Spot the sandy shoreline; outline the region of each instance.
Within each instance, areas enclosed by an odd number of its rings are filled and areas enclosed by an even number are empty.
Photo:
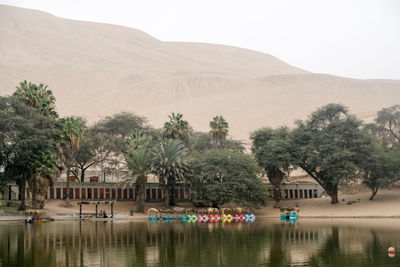
[[[290,200],[285,200],[281,201],[281,206],[295,207],[297,201],[299,208],[299,219],[378,219],[385,218],[400,219],[400,189],[393,189],[391,190],[381,190],[373,201],[368,200],[370,192],[366,191],[350,195],[340,194],[340,203],[332,206],[329,198]],[[72,207],[64,207],[64,201],[58,200],[49,200],[45,207],[47,214],[57,221],[74,220],[79,220],[79,206],[76,201],[71,201]],[[112,220],[129,220],[138,221],[147,220],[147,214],[135,214],[130,217],[130,211],[134,209],[134,202],[130,201],[124,202],[117,202],[114,208],[115,216]],[[271,207],[273,203],[268,203],[268,206],[256,209],[255,214],[259,219],[279,219],[280,211]],[[23,221],[25,216],[0,216],[0,221]],[[83,213],[95,213],[95,205],[83,206]],[[145,209],[152,208],[161,208],[164,203],[146,203]],[[98,211],[104,210],[109,214],[111,213],[109,205],[99,205]],[[181,203],[177,206],[186,207],[190,207],[191,203]],[[84,218],[81,220],[105,220],[102,218]],[[348,201],[357,201],[349,206]]]

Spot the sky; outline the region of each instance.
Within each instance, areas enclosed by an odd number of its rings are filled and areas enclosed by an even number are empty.
[[[163,41],[205,42],[229,45],[256,50],[270,54],[292,65],[317,73],[326,73],[340,76],[367,79],[400,79],[400,0],[244,0],[124,0],[0,0],[0,4],[4,4],[41,10],[60,17],[88,21],[101,22],[127,26],[139,29]]]

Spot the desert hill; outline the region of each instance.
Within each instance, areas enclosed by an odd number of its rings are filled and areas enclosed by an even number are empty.
[[[232,136],[247,140],[249,132],[263,126],[292,125],[295,119],[303,119],[315,108],[331,102],[343,103],[363,119],[370,120],[378,110],[400,102],[400,81],[388,80],[360,80],[313,73],[292,66],[268,54],[239,48],[212,44],[171,42],[160,41],[139,30],[121,26],[64,19],[39,11],[0,5],[0,96],[12,93],[19,82],[26,79],[35,82],[44,82],[52,89],[57,99],[57,108],[61,115],[77,115],[87,117],[91,122],[119,111],[127,110],[147,117],[153,126],[160,127],[170,112],[181,112],[195,130],[207,131],[209,122],[217,113],[222,115],[230,122]]]

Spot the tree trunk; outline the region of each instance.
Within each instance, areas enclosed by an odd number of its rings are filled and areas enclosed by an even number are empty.
[[[85,174],[86,169],[82,168],[81,170],[80,181],[82,184],[84,182]]]
[[[325,190],[327,195],[331,198],[331,204],[337,204],[339,203],[338,198],[338,186],[335,184],[329,183],[327,184],[321,185]]]
[[[169,190],[167,184],[164,189],[164,193],[165,207],[169,208],[167,207],[169,207]]]
[[[280,188],[280,184],[275,184],[273,187],[273,199],[275,200],[275,204],[274,204],[273,208],[280,208],[281,192]]]
[[[378,191],[378,187],[370,189],[372,190],[372,194],[369,199],[370,200],[372,201],[376,195]]]
[[[143,178],[142,178],[137,182],[139,182],[138,187],[138,193],[136,201],[137,208],[138,212],[139,212],[143,213],[144,211],[145,193],[145,182]]]
[[[32,184],[31,193],[32,196],[31,201],[32,207],[33,209],[37,209],[38,208],[37,205],[37,188],[35,183],[37,182],[35,181],[34,181],[30,184]]]
[[[25,210],[26,208],[26,203],[25,205],[26,197],[25,199],[26,187],[26,173],[24,173],[23,176],[20,186],[20,188],[19,192],[20,196],[21,204],[19,209],[21,210]]]
[[[171,183],[169,183],[169,205],[172,206],[176,204],[175,201],[175,181],[171,181]]]
[[[327,193],[331,198],[331,204],[338,204],[339,200],[338,202],[338,196],[337,189],[335,190],[333,190],[330,192],[327,191]]]
[[[273,198],[275,201],[274,208],[280,208],[281,193],[280,186],[284,178],[284,173],[279,170],[280,169],[276,169],[271,171],[268,173],[268,178],[270,182],[273,186]]]
[[[70,200],[70,178],[69,180],[70,172],[70,168],[68,165],[67,170],[67,176],[66,191],[67,197],[66,195],[65,206],[67,207],[71,207]]]

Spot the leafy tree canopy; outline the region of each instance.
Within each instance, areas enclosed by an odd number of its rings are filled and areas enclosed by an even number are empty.
[[[15,92],[13,95],[27,105],[30,106],[39,111],[40,114],[47,117],[53,117],[57,119],[58,115],[55,109],[55,102],[56,100],[51,90],[49,90],[47,85],[41,83],[41,84],[37,85],[30,82],[29,83],[25,80],[18,85]]]
[[[109,116],[98,122],[95,126],[101,132],[106,133],[110,135],[116,136],[120,136],[124,138],[129,136],[133,132],[137,129],[141,129],[146,122],[145,118],[132,113],[127,112],[124,112]]]
[[[369,124],[368,126],[372,131],[380,140],[382,144],[389,148],[398,147],[400,146],[400,105],[395,105],[389,108],[385,108],[378,112],[378,115],[373,124]]]
[[[55,152],[56,122],[54,117],[41,114],[37,108],[28,105],[17,96],[0,97],[0,164],[4,169],[4,182],[8,180],[15,180],[20,187],[21,207],[24,208],[25,204],[24,193],[26,181],[34,181],[38,176],[38,169],[41,169],[40,173],[40,177],[48,179],[54,179],[54,173],[51,168],[41,168],[46,165],[38,165],[37,156]],[[50,170],[46,175],[45,170]]]
[[[385,108],[378,112],[375,122],[367,125],[364,129],[365,136],[369,139],[370,145],[366,147],[366,153],[362,154],[361,156],[363,160],[360,160],[359,165],[360,171],[363,177],[363,183],[370,188],[372,192],[370,199],[372,201],[378,191],[378,189],[387,186],[400,179],[399,173],[400,169],[400,106],[396,105],[389,108]]]
[[[357,164],[361,158],[360,155],[365,152],[366,144],[360,129],[361,123],[355,116],[349,114],[346,108],[339,104],[329,104],[312,113],[310,117],[307,121],[297,121],[297,128],[293,130],[291,137],[293,146],[291,153],[296,165],[300,167],[319,183],[325,190],[332,200],[332,204],[338,203],[337,192],[339,184],[345,183],[347,179],[356,177],[357,171]]]
[[[109,146],[108,148],[112,149],[114,156],[117,156],[124,152],[124,150],[126,147],[126,141],[132,133],[139,129],[144,131],[151,135],[157,136],[157,133],[153,130],[144,126],[146,119],[133,113],[123,112],[113,115],[114,116],[109,116],[95,124],[90,130],[91,131],[98,136],[102,136],[108,139]]]
[[[222,204],[229,202],[236,202],[241,203],[245,202],[258,203],[264,203],[267,197],[267,191],[265,186],[259,177],[260,170],[253,158],[249,155],[234,152],[227,150],[210,150],[196,156],[190,163],[190,172],[185,176],[191,185],[191,190],[192,198],[212,201],[213,203]]]
[[[213,142],[213,138],[210,134],[206,133],[198,132],[196,132],[192,134],[190,141],[189,147],[192,152],[199,152],[201,153],[209,150],[214,149]],[[244,153],[246,149],[243,142],[239,140],[230,139],[226,139],[228,140],[225,140],[225,145],[224,149],[230,150],[230,151],[238,153]]]
[[[169,115],[169,121],[165,122],[163,129],[163,136],[168,139],[180,139],[187,148],[189,144],[189,140],[191,129],[188,122],[185,120],[183,120],[183,115],[180,113],[174,114],[176,113],[171,113],[171,115]]]
[[[358,166],[362,175],[363,182],[367,187],[371,189],[372,193],[370,199],[372,201],[378,191],[378,189],[393,183],[400,178],[400,150],[388,150],[381,144],[375,140],[371,140],[371,145],[367,146],[364,154],[362,155],[363,159],[359,161]]]
[[[273,196],[276,202],[275,207],[278,207],[281,196],[280,185],[285,177],[288,177],[293,167],[293,161],[291,153],[291,143],[289,133],[289,129],[285,127],[282,127],[275,130],[271,128],[263,128],[252,133],[250,139],[251,137],[253,143],[252,150],[258,163],[265,171],[271,184],[274,185]]]

